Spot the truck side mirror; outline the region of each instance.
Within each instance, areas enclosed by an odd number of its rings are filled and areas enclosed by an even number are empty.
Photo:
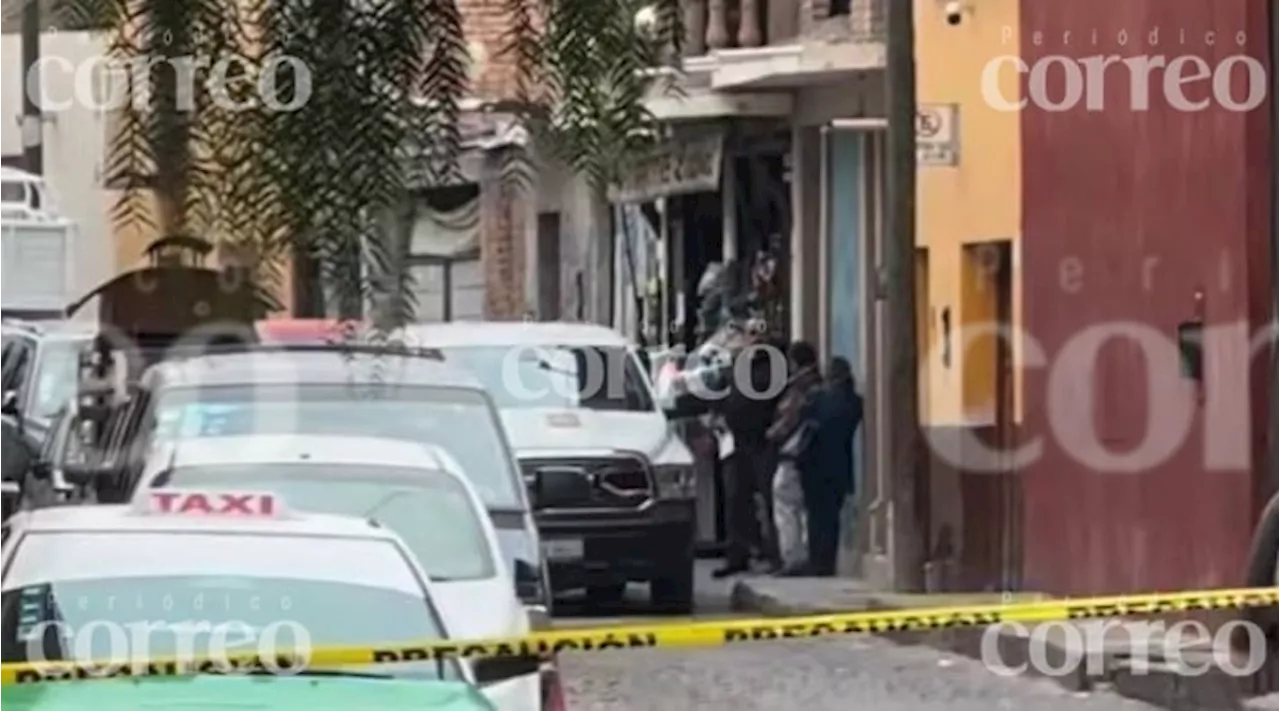
[[[642,348],[640,349],[636,349],[636,356],[640,363],[644,373],[650,378],[654,378],[652,358],[648,350]]]
[[[18,399],[18,394],[16,390],[4,391],[2,401],[0,401],[0,414],[15,416],[19,416]]]
[[[530,628],[535,631],[551,629],[552,625],[552,618],[546,606],[542,605],[526,605],[525,610],[529,620]]]

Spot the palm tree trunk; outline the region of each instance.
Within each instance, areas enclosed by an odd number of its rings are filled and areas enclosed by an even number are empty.
[[[291,271],[293,316],[297,318],[323,318],[325,314],[324,294],[321,287],[320,266],[318,262],[304,245],[296,245],[292,251],[292,267]]]
[[[162,59],[150,65],[149,74],[153,89],[151,107],[147,117],[154,156],[156,182],[154,188],[157,205],[157,226],[160,238],[187,233],[187,202],[188,172],[191,168],[191,130],[190,113],[195,110],[192,94],[196,83],[189,60],[194,51],[190,28],[193,22],[189,8],[182,3],[157,2],[151,5],[149,16],[150,30],[147,42],[150,55]]]

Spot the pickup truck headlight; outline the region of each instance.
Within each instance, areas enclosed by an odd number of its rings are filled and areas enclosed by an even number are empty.
[[[691,499],[696,497],[697,482],[695,468],[691,465],[661,465],[654,468],[654,476],[657,496],[661,499]]]

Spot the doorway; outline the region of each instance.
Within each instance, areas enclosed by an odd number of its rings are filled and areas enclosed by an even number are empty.
[[[960,318],[961,325],[962,405],[965,424],[997,457],[996,462],[979,462],[984,469],[994,465],[996,474],[974,474],[970,477],[989,478],[989,485],[979,506],[993,514],[983,518],[987,529],[979,528],[971,539],[967,529],[973,526],[972,518],[966,527],[966,544],[980,560],[970,560],[984,580],[984,588],[1019,590],[1021,585],[1022,537],[1022,501],[1021,488],[1008,452],[1015,450],[1017,442],[1016,404],[1012,331],[1013,321],[1013,253],[1010,239],[966,244],[962,252]]]
[[[918,416],[922,424],[927,424],[931,421],[930,376],[929,365],[933,362],[932,353],[933,345],[930,326],[929,279],[930,273],[928,248],[918,247],[915,251],[914,267],[915,307],[915,327],[917,354],[917,361],[922,364],[918,374],[919,381],[918,392]]]
[[[559,212],[543,212],[538,215],[537,228],[537,272],[535,282],[537,286],[537,314],[540,321],[559,321],[561,309],[561,216]]]

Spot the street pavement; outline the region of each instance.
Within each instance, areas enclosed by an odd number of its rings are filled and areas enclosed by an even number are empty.
[[[922,647],[905,647],[874,637],[849,637],[809,641],[772,642],[698,650],[635,650],[565,655],[562,659],[569,708],[573,711],[667,711],[697,708],[773,711],[790,708],[817,711],[863,709],[877,711],[1149,711],[1154,708],[1104,692],[1079,694],[1068,692],[1052,681],[1029,678],[1003,678],[986,671],[975,661]],[[592,611],[573,605],[558,608],[557,627],[586,626],[673,620],[647,615],[642,587],[635,587],[618,610]],[[713,581],[709,573],[715,564],[703,560],[698,569],[698,619],[732,618],[729,605],[730,581]]]

